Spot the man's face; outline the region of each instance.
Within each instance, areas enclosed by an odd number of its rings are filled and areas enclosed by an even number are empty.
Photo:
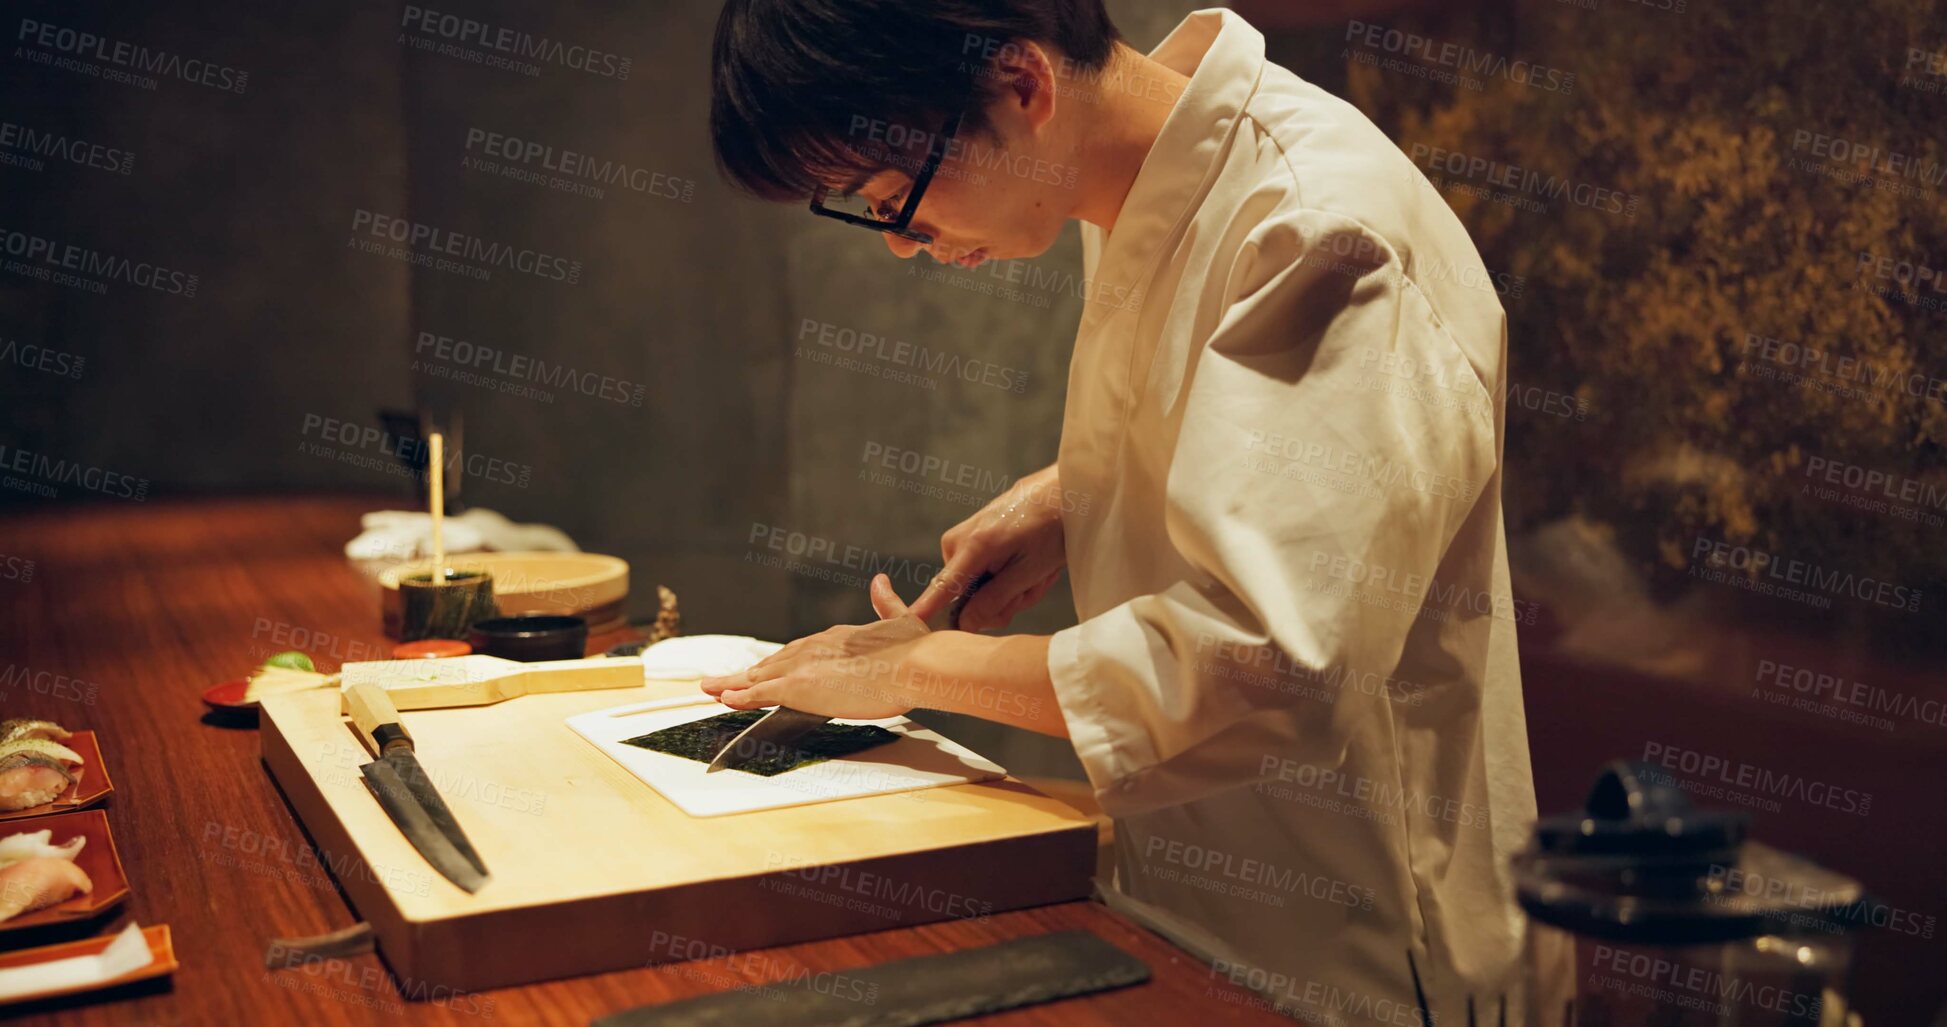
[[[984,131],[961,130],[956,136],[923,194],[910,228],[934,239],[926,245],[886,233],[886,245],[896,255],[907,259],[924,250],[936,261],[972,268],[986,261],[1032,258],[1051,247],[1077,204],[1078,169],[1073,160],[1073,148],[1045,120],[1025,117],[1018,102],[1003,98],[988,106],[989,128]],[[890,218],[902,208],[935,137],[932,128],[919,131],[877,122],[862,129],[880,152],[891,154],[895,170],[880,170],[858,187],[854,199]]]

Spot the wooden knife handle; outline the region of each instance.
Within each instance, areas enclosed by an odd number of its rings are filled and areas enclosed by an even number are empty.
[[[400,715],[383,687],[371,684],[361,683],[348,686],[345,695],[345,706],[358,730],[361,738],[370,742],[376,755],[382,756],[392,748],[403,745],[409,752],[413,746],[411,737],[402,724]]]

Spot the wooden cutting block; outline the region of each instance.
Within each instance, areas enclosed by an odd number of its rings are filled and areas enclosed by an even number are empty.
[[[635,688],[529,694],[495,704],[403,712],[421,761],[493,876],[471,897],[431,869],[382,811],[357,770],[370,757],[341,714],[337,689],[321,689],[266,697],[261,716],[263,759],[360,917],[372,923],[382,953],[413,995],[445,988],[477,990],[998,912],[1088,896],[1097,833],[1093,820],[1011,778],[701,819],[687,815],[566,726],[570,716],[690,693],[694,682],[655,682]]]

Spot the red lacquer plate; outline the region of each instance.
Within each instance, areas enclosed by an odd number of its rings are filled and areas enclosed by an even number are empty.
[[[248,684],[247,679],[236,679],[215,685],[205,690],[202,694],[203,701],[212,708],[227,711],[254,710],[259,708],[259,702],[244,699]]]
[[[78,894],[64,902],[0,921],[0,933],[97,917],[118,905],[129,896],[130,888],[110,831],[106,813],[100,810],[85,810],[0,825],[0,838],[22,833],[51,830],[50,843],[59,845],[78,835],[88,840],[73,862],[91,879],[92,891],[87,894]]]
[[[168,924],[142,927],[142,934],[150,950],[151,962],[146,966],[109,980],[26,993],[0,1000],[6,1003],[25,1002],[106,989],[166,975],[179,968]],[[0,954],[0,969],[18,967],[101,953],[115,940],[115,933],[101,936]]]
[[[84,761],[78,772],[78,778],[64,793],[48,803],[13,811],[0,812],[0,823],[73,811],[95,805],[112,793],[113,788],[95,731],[81,729],[59,743],[74,751]],[[11,833],[0,827],[0,832]]]

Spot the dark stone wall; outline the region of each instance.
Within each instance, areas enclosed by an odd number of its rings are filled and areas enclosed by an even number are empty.
[[[44,347],[62,373],[0,360],[0,445],[141,479],[150,496],[219,491],[362,490],[417,502],[377,411],[420,408],[461,422],[461,500],[563,528],[584,547],[632,562],[637,616],[653,614],[654,581],[678,591],[689,629],[786,638],[871,614],[863,593],[870,566],[888,566],[910,597],[938,562],[938,536],[1008,482],[1053,460],[1081,288],[1076,234],[1039,260],[970,274],[892,259],[875,237],[737,194],[717,179],[706,131],[708,56],[717,0],[544,7],[469,3],[364,5],[23,5],[8,15],[0,121],[134,155],[127,174],[59,161],[0,167],[1,228],[196,275],[193,296],[108,279],[105,291],[0,272],[0,343]],[[949,368],[898,383],[822,362],[821,328],[907,340],[959,366],[989,367],[1012,387],[965,381]],[[970,469],[976,487],[939,495],[923,474],[875,484],[861,456],[891,449]],[[559,44],[507,63],[441,30],[447,14]],[[1150,47],[1194,4],[1132,0],[1111,5],[1131,41]],[[107,80],[116,42],[183,59],[148,86]],[[1064,589],[1020,625],[1050,631],[1072,620]],[[1001,729],[969,724],[970,741],[1007,760]],[[0,489],[0,504],[49,502],[45,496]],[[812,539],[842,555],[791,560]],[[102,500],[91,490],[62,487],[52,501]],[[1072,770],[1072,757],[1057,744],[1049,760]]]
[[[388,7],[346,11],[339,4],[257,5],[220,3],[142,5],[9,4],[0,68],[0,118],[12,142],[0,150],[0,226],[8,233],[0,286],[0,347],[35,360],[0,359],[0,444],[149,481],[152,492],[360,486],[371,480],[352,466],[299,453],[305,415],[368,418],[374,407],[410,399],[400,332],[410,304],[407,268],[354,263],[345,254],[344,210],[359,201],[402,208],[407,201],[406,153],[397,58],[382,45],[397,14]],[[20,268],[60,269],[19,249],[38,245],[61,255],[85,247],[96,264],[78,283],[30,278]],[[129,68],[111,59],[116,44],[142,48],[159,65],[144,84],[103,78]],[[40,502],[47,497],[0,489],[0,502]],[[95,498],[88,489],[58,488],[58,500]],[[108,40],[79,54],[83,31]],[[33,23],[58,27],[43,38]]]

